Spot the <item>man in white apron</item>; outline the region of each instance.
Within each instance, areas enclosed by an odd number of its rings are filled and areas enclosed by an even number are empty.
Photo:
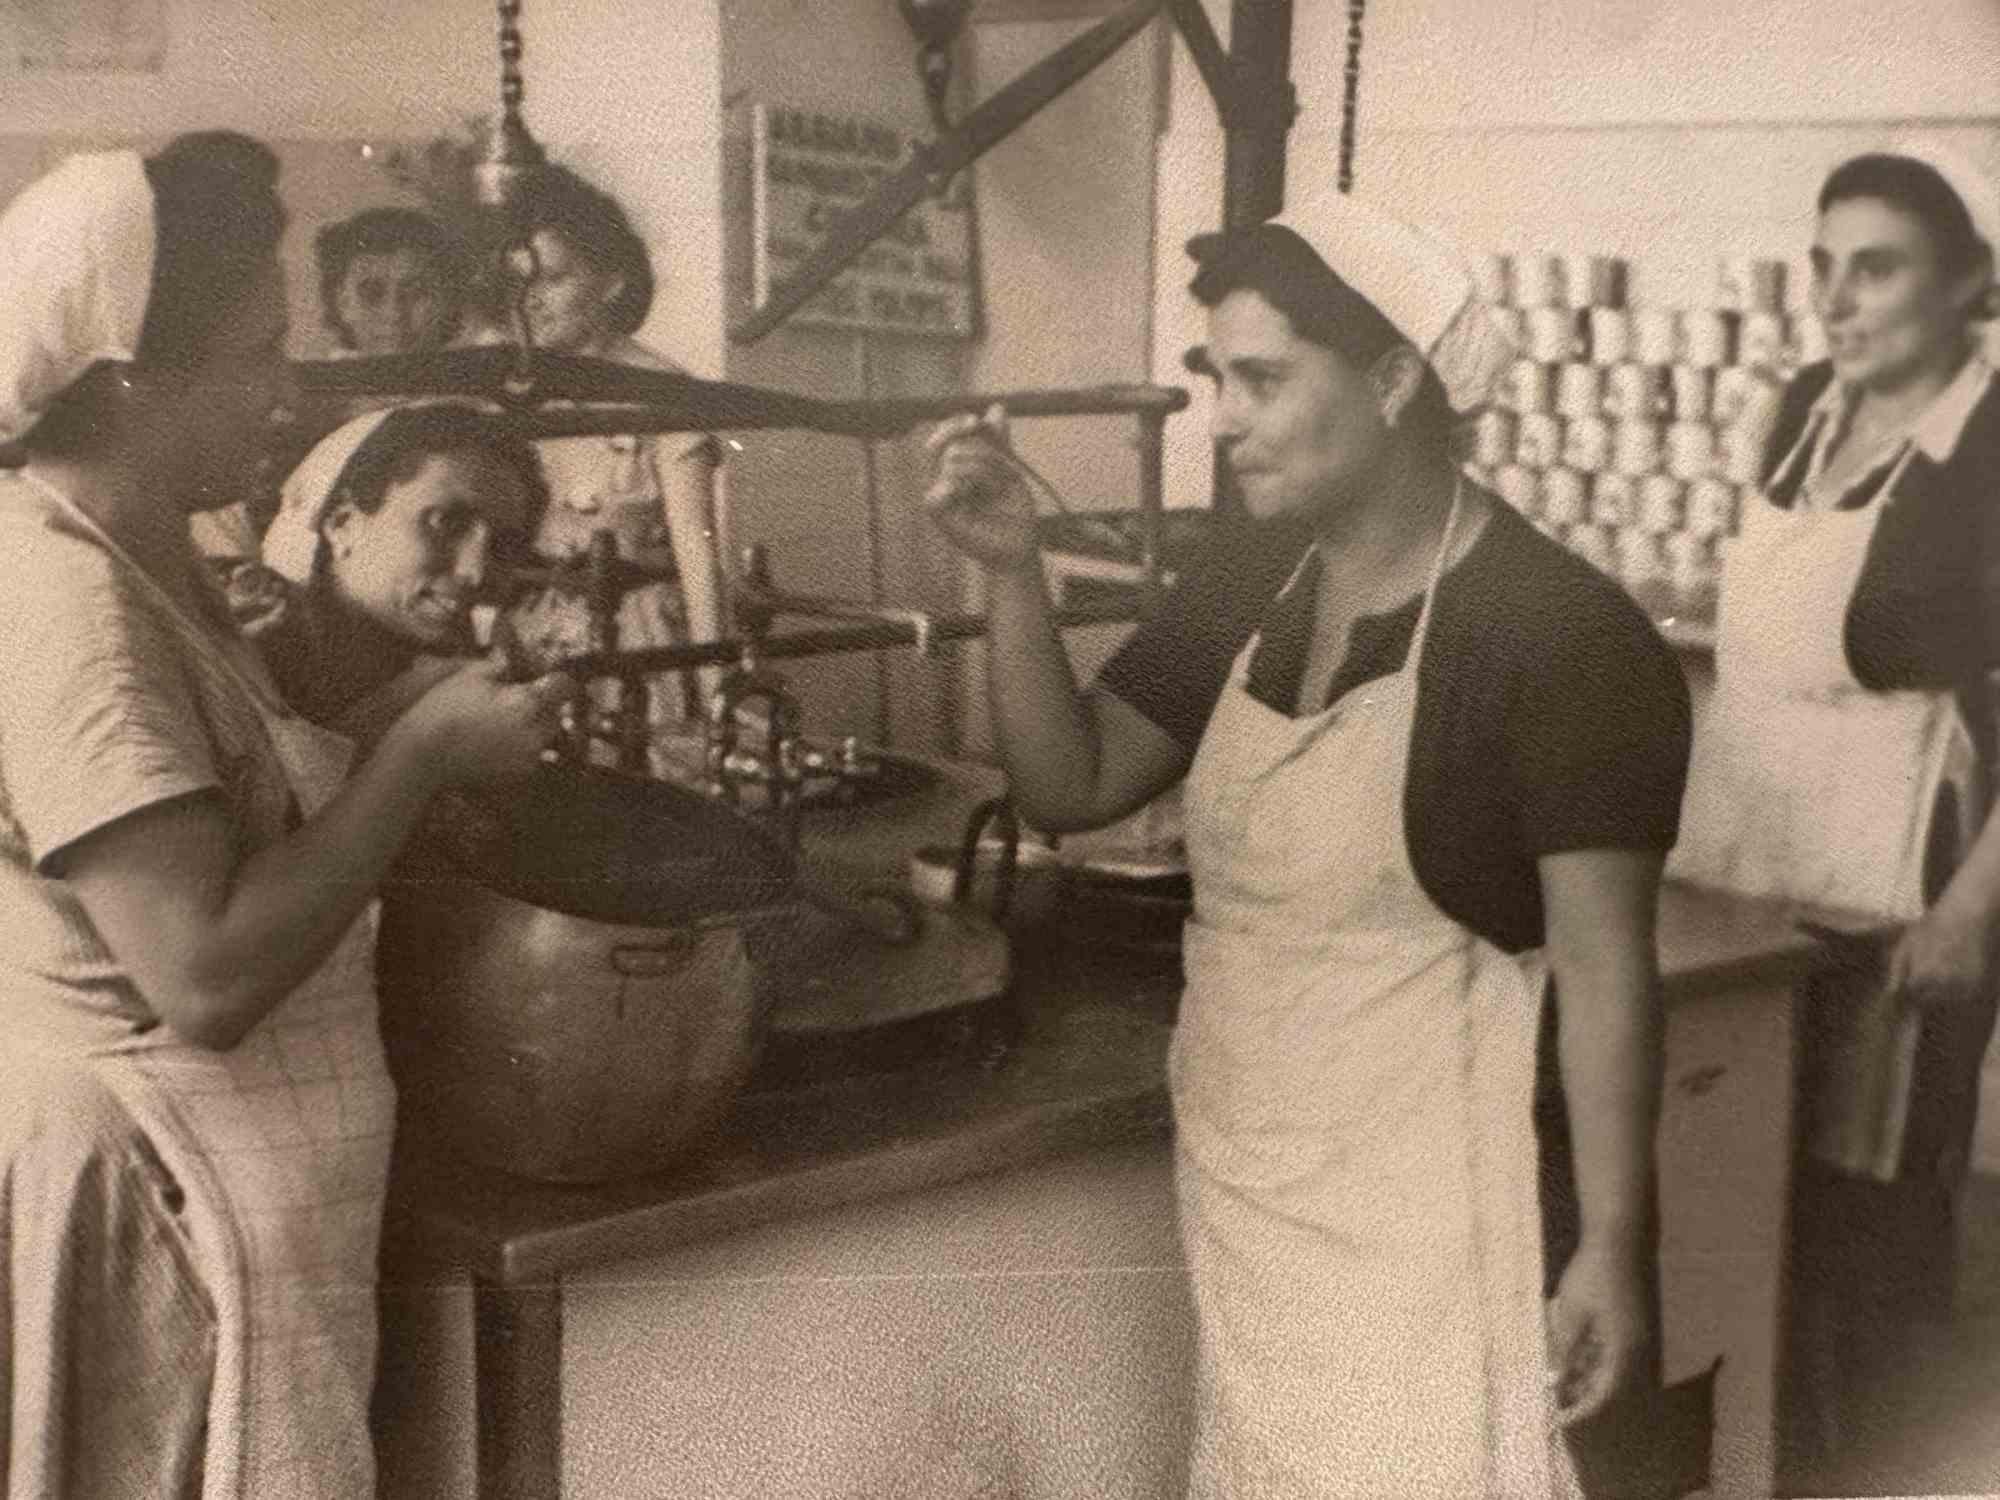
[[[1618,590],[1453,473],[1452,412],[1479,404],[1505,356],[1451,253],[1354,199],[1327,197],[1276,223],[1194,244],[1211,341],[1196,359],[1218,382],[1213,427],[1257,526],[1232,530],[1083,695],[1048,618],[1027,501],[1002,449],[968,422],[941,427],[932,506],[948,534],[989,570],[992,702],[1014,795],[1031,823],[1060,830],[1104,823],[1182,778],[1195,911],[1183,942],[1187,982],[1172,1057],[1180,1206],[1201,1337],[1192,1496],[1558,1496],[1578,1490],[1563,1427],[1657,1382],[1651,1142],[1660,1066],[1651,919],[1660,863],[1672,840],[1688,741],[1685,690],[1670,654]],[[1581,1215],[1545,1242],[1536,1133],[1537,1043],[1551,967],[1563,987],[1555,1047],[1576,1156],[1553,1173]]]
[[[1763,492],[1749,501],[1723,570],[1714,703],[1696,746],[1677,874],[1699,883],[1813,904],[1853,937],[1834,939],[1801,996],[1801,1160],[1794,1204],[1787,1472],[1808,1491],[1855,1427],[1899,1329],[1911,1319],[1947,1314],[1954,1248],[1953,1201],[1967,1164],[1982,1057],[1993,1027],[2000,847],[1987,823],[1994,755],[1988,675],[2000,662],[1994,568],[2000,459],[2000,393],[1978,347],[1978,322],[1993,312],[1993,242],[2000,220],[1993,187],[1934,151],[1908,150],[1851,158],[1823,185],[1814,255],[1816,310],[1827,326],[1832,360],[1799,372],[1775,417]]]

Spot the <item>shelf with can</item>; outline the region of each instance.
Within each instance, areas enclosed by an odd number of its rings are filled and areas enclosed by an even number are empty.
[[[1743,506],[1761,479],[1764,446],[1786,382],[1798,368],[1825,356],[1824,330],[1809,312],[1787,307],[1787,266],[1783,261],[1733,258],[1720,262],[1713,291],[1696,306],[1636,305],[1627,298],[1632,268],[1616,256],[1486,255],[1476,265],[1484,310],[1508,332],[1520,354],[1500,382],[1495,401],[1467,422],[1460,449],[1465,471],[1582,558],[1624,584],[1678,647],[1700,650],[1711,645],[1717,590]]]

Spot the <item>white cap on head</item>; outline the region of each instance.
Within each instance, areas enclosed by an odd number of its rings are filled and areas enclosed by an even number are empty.
[[[156,237],[154,200],[141,157],[130,150],[73,156],[21,192],[0,215],[0,442],[24,436],[66,388],[98,361],[131,361],[136,355],[150,292]]]
[[[324,543],[321,526],[348,463],[397,408],[393,406],[371,411],[346,422],[318,442],[282,484],[280,508],[262,539],[261,556],[266,567],[301,587],[311,581]]]
[[[1363,297],[1431,364],[1455,410],[1468,413],[1488,403],[1501,375],[1517,355],[1513,341],[1478,298],[1475,279],[1461,254],[1449,245],[1354,195],[1330,189],[1296,198],[1281,215],[1267,222],[1296,234],[1338,278]]]

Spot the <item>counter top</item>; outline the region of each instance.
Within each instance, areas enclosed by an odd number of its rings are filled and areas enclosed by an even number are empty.
[[[1165,1057],[1179,988],[1177,962],[1158,953],[1087,951],[1079,943],[1016,941],[1013,991],[1002,1012],[1006,1029],[983,1049],[941,1066],[851,1077],[803,1089],[752,1089],[682,1167],[666,1175],[583,1189],[539,1184],[467,1167],[416,1140],[401,1141],[385,1236],[397,1248],[393,1263],[414,1275],[436,1264],[462,1268],[493,1284],[524,1285],[556,1280],[564,1273],[786,1218],[945,1184],[1067,1152],[1169,1132]],[[1662,896],[1660,941],[1668,1004],[1743,985],[1790,983],[1812,949],[1786,908],[1671,886]],[[967,772],[941,781],[936,795],[874,822],[865,839],[841,841],[846,874],[887,870],[919,838],[953,841],[969,807],[995,784],[987,772]]]

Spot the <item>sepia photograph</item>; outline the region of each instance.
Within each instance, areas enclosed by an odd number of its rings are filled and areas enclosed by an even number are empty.
[[[2000,0],[0,0],[0,1498],[79,1500],[1647,1500],[2000,1494]]]

